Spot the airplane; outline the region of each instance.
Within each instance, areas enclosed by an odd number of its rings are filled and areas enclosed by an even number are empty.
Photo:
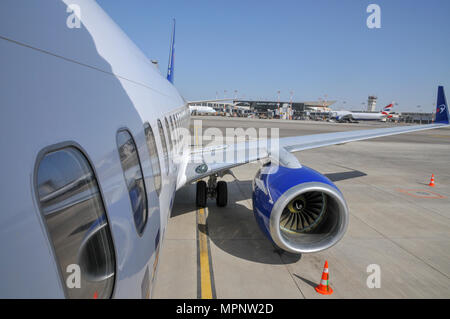
[[[194,101],[189,101],[187,102],[189,106],[192,115],[193,114],[217,114],[217,110],[210,106],[204,105],[203,104],[211,103],[226,102],[224,101],[228,102],[232,100],[230,99],[225,98],[219,99],[215,98],[217,99],[198,100]]]
[[[217,112],[215,109],[209,106],[193,105],[189,105],[189,107],[191,114],[216,114]]]
[[[341,111],[335,111],[331,112],[331,117],[335,119],[340,122],[348,122],[361,120],[368,121],[372,120],[381,121],[385,120],[392,117],[391,113],[393,106],[393,102],[383,108],[383,110],[378,113],[361,112]]]
[[[191,115],[198,114],[204,115],[207,114],[217,114],[218,111],[213,108],[214,107],[204,105],[202,104],[211,103],[216,103],[225,101],[229,102],[234,100],[225,98],[223,99],[214,99],[194,101],[190,101],[188,102],[191,113]],[[222,107],[222,110],[225,110],[226,108],[231,109],[237,111],[245,112],[249,112],[250,103],[246,102],[234,102],[233,104],[229,103],[221,105],[227,105],[227,107]]]
[[[0,229],[0,298],[147,298],[152,296],[159,258],[176,191],[189,184],[196,183],[196,206],[205,207],[208,199],[215,199],[218,206],[228,205],[227,183],[221,179],[232,167],[267,158],[254,180],[252,197],[255,219],[267,239],[280,249],[298,254],[318,252],[330,248],[344,236],[349,218],[349,211],[342,192],[324,175],[301,164],[292,153],[315,148],[397,134],[448,127],[449,115],[443,87],[438,88],[436,120],[433,124],[288,137],[269,140],[270,145],[255,153],[250,151],[258,147],[258,140],[192,150],[181,132],[189,131],[190,112],[186,101],[174,86],[174,36],[172,37],[170,61],[166,78],[149,60],[94,0],[27,1],[26,5],[16,0],[3,0],[0,4],[0,80],[1,92],[0,141],[1,156]],[[226,160],[216,161],[204,155],[227,155]],[[244,157],[227,157],[240,150],[248,151]]]

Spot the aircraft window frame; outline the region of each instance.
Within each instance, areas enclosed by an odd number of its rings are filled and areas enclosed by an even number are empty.
[[[182,141],[181,140],[181,127],[180,116],[178,112],[177,116],[177,120],[178,132],[178,142]],[[181,146],[180,147],[181,149]]]
[[[181,154],[181,149],[182,147],[180,143],[181,141],[181,133],[182,135],[181,127],[180,116],[178,112],[177,116],[177,120],[178,132],[178,143],[180,144],[179,148],[180,146],[180,152]]]
[[[171,118],[171,122],[173,127],[173,131],[176,131],[177,129],[175,118],[175,115],[172,115]]]
[[[163,149],[163,153],[165,166],[165,174],[168,175],[169,175],[170,170],[169,169],[169,153],[167,144],[166,137],[161,120],[159,119],[157,119],[157,124],[160,137],[161,143]]]
[[[170,125],[173,133],[173,140],[174,148],[174,152],[176,152],[178,147],[177,138],[177,129],[175,124],[174,115],[171,115],[169,118]]]
[[[123,174],[127,188],[133,215],[133,218],[137,234],[141,237],[145,231],[148,220],[149,213],[147,193],[144,175],[138,149],[137,145],[133,136],[129,130],[125,128],[117,130],[116,137],[116,142]],[[130,154],[128,158],[124,158],[125,153],[121,153],[121,148],[122,146],[124,151],[126,144],[130,145],[127,151],[133,154],[133,150],[129,150],[130,147],[134,148],[134,155]],[[125,144],[119,145],[119,138],[121,134],[127,134],[129,137]],[[136,163],[130,167],[125,166],[125,161],[133,158],[133,156]],[[134,176],[129,175],[132,169],[134,165]],[[142,214],[139,213],[140,207],[142,205]],[[138,199],[142,195],[142,202]],[[136,204],[135,199],[137,198],[139,202]]]
[[[180,142],[181,142],[181,134],[182,134],[180,121],[178,116],[177,119],[177,142],[179,146],[179,150],[181,151],[182,146]]]
[[[165,117],[165,124],[167,132],[169,143],[170,150],[169,148],[169,155],[173,150],[173,143],[172,136],[169,124],[169,120],[168,122],[167,117]]]
[[[177,141],[179,145],[179,154],[182,155],[183,151],[183,147],[181,143],[182,141],[181,121],[180,120],[180,113],[177,113],[176,117],[178,129],[178,132],[177,137],[178,135]]]
[[[40,212],[59,272],[65,296],[69,298],[109,298],[113,296],[117,271],[116,253],[113,239],[111,233],[109,220],[103,194],[99,184],[95,169],[85,151],[77,144],[73,142],[63,142],[43,149],[39,153],[36,160],[33,179],[34,191]],[[67,287],[66,282],[71,273],[66,272],[67,266],[75,263],[81,267],[81,287],[71,289]],[[94,255],[102,262],[93,264],[89,256]]]
[[[154,133],[152,128],[148,121],[144,125],[144,133],[146,137],[147,147],[148,147],[150,159],[152,170],[153,179],[155,187],[155,191],[159,197],[161,191],[162,185],[161,167],[160,162],[158,150]]]

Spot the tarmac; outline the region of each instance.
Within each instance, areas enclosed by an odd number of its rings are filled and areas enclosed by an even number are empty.
[[[336,245],[320,253],[296,255],[280,251],[265,237],[255,222],[251,203],[252,181],[261,163],[251,163],[232,169],[237,180],[230,176],[223,177],[228,183],[228,207],[218,208],[211,198],[206,209],[198,210],[195,205],[195,184],[187,185],[178,191],[160,255],[159,268],[152,298],[301,298],[450,298],[450,129],[444,128],[350,143],[294,153],[302,164],[323,173],[337,185],[345,196],[350,212],[350,221],[346,236]],[[281,137],[394,126],[381,122],[350,124],[304,121],[262,120],[237,118],[195,117],[191,120],[202,120],[202,128],[215,127],[222,129],[229,127],[279,127]],[[313,289],[320,281],[325,259],[329,265],[330,284],[334,291],[332,295],[320,295]],[[435,174],[436,188],[428,187],[432,172]]]

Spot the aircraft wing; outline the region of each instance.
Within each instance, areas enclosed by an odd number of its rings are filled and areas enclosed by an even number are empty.
[[[239,143],[231,145],[220,145],[203,149],[196,150],[191,153],[191,161],[187,164],[185,178],[186,183],[198,180],[213,174],[222,172],[234,167],[251,162],[270,157],[272,158],[277,157],[281,165],[288,166],[296,165],[296,160],[287,154],[294,152],[351,142],[393,135],[446,127],[450,126],[447,124],[431,124],[427,125],[405,126],[400,127],[352,131],[309,135],[280,138],[277,142],[273,140],[263,141],[262,140]],[[278,145],[278,148],[270,147]]]
[[[333,145],[381,137],[419,131],[450,126],[447,124],[431,124],[429,125],[421,125],[374,129],[368,130],[361,130],[331,133],[318,134],[294,137],[286,137],[280,139],[280,145],[290,152],[295,152],[310,149]]]
[[[354,120],[353,115],[350,113],[343,115],[337,118],[338,121],[353,120]]]
[[[226,145],[226,144],[194,150],[191,154],[191,158],[186,167],[183,183],[195,181],[207,176],[215,174],[222,174],[227,170],[233,167],[269,157],[283,166],[294,168],[301,166],[297,159],[291,154],[294,152],[345,143],[393,135],[439,128],[449,127],[449,113],[442,86],[438,89],[438,101],[436,113],[436,120],[435,124],[409,126],[340,132],[288,137],[278,139],[258,140],[244,142]]]

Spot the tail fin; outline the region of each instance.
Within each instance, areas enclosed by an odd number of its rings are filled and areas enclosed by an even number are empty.
[[[381,112],[382,114],[388,116],[386,117],[390,118],[393,116],[389,115],[391,112],[393,107],[393,103],[390,104],[384,107],[382,111]]]
[[[173,20],[173,27],[171,41],[170,52],[168,65],[167,76],[167,80],[173,84],[174,80],[174,65],[175,45],[175,24],[176,22],[174,18]]]
[[[436,114],[435,123],[438,123],[449,124],[449,117],[448,104],[447,104],[443,86],[439,86],[438,88],[437,103]]]
[[[383,111],[387,112],[391,112],[393,107],[393,103],[390,104],[384,107]]]

